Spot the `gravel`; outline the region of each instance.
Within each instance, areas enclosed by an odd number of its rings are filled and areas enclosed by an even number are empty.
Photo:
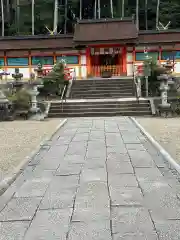
[[[146,129],[146,131],[163,147],[179,164],[180,162],[180,119],[178,118],[139,118],[139,117],[135,119]]]
[[[2,180],[5,176],[13,171],[13,169],[17,167],[25,158],[27,156],[44,140],[51,137],[62,120],[56,119],[51,119],[42,122],[36,121],[22,121],[4,122],[0,122],[0,180]]]

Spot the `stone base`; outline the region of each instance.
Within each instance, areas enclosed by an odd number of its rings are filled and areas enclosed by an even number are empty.
[[[158,109],[158,115],[162,117],[172,117],[173,113],[171,106],[172,105],[168,103],[165,105],[159,104]]]
[[[31,108],[30,111],[31,112],[34,114],[40,113],[41,112],[40,108]]]
[[[36,114],[32,115],[29,119],[29,120],[40,121],[44,121],[45,119],[45,115],[43,114]]]

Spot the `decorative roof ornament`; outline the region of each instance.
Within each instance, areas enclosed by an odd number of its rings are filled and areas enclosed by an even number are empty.
[[[160,31],[164,31],[168,30],[171,23],[171,21],[169,21],[167,25],[163,25],[160,21],[157,27],[157,30]]]
[[[51,35],[56,35],[60,34],[62,30],[61,29],[59,33],[56,32],[57,28],[57,27],[52,30],[50,30],[46,25],[45,27],[48,31],[50,36]]]

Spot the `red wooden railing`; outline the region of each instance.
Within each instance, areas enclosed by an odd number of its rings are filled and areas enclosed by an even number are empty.
[[[120,65],[109,65],[105,66],[91,66],[91,75],[95,77],[97,77],[101,76],[104,71],[110,71],[112,74],[112,76],[118,76],[122,75],[122,66]]]
[[[73,68],[64,68],[65,78],[67,80],[72,80],[74,76],[72,75],[75,73],[75,69]],[[44,68],[43,71],[43,76],[47,76],[49,72],[53,71],[52,70],[52,67],[47,67],[49,68]]]

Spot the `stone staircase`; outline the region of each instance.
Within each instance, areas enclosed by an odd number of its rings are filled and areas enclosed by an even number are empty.
[[[76,99],[97,99],[118,98],[126,98],[134,96],[133,79],[131,78],[122,78],[120,79],[104,79],[88,80],[84,80],[74,81],[72,86],[71,93],[71,98]]]
[[[137,103],[136,99],[132,100],[128,99],[125,101],[120,101],[120,99],[115,100],[115,99],[111,100],[111,99],[105,101],[101,101],[101,99],[96,99],[98,100],[78,101],[68,101],[62,104],[63,103],[57,102],[52,102],[49,114],[49,117],[55,118],[56,117],[75,117],[106,116],[139,116],[148,116],[152,115],[151,110],[150,104],[149,100],[141,100]]]
[[[135,97],[134,90],[133,79],[127,78],[121,79],[106,79],[88,80],[84,80],[74,81],[71,89],[70,98],[63,102],[52,102],[49,113],[49,117],[53,118],[58,117],[62,118],[67,117],[76,117],[115,116],[148,116],[152,115],[150,101],[145,99],[140,99],[138,102]]]

